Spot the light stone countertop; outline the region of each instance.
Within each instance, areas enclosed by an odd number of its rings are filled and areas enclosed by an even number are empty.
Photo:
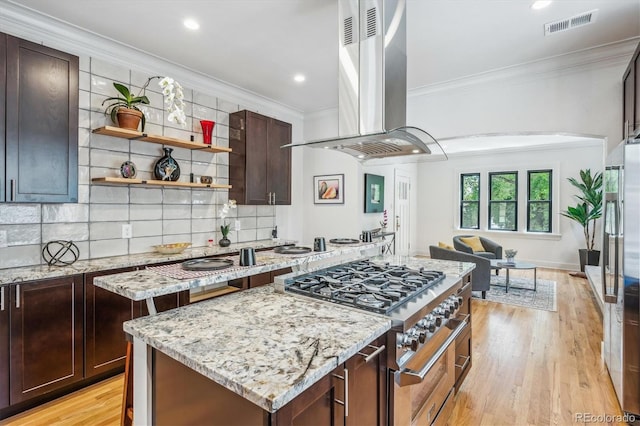
[[[294,295],[277,292],[269,285],[204,301],[148,317],[140,318],[124,323],[124,331],[270,412],[276,411],[348,359],[390,328],[391,320],[383,316]]]
[[[292,240],[279,239],[275,240],[262,240],[233,244],[225,248],[217,246],[189,248],[179,254],[166,255],[154,252],[101,258],[86,260],[80,260],[71,265],[62,267],[43,265],[24,267],[0,269],[0,284],[6,284],[10,283],[60,277],[78,274],[130,267],[143,266],[174,261],[181,261],[195,258],[236,253],[243,247],[252,247],[256,249],[271,248],[283,245],[297,243]]]
[[[256,266],[247,267],[216,271],[212,275],[190,279],[181,279],[171,278],[146,269],[110,275],[99,276],[94,279],[94,285],[120,295],[136,301],[205,286],[213,286],[217,283],[224,287],[227,281],[289,267],[298,267],[307,270],[309,263],[351,254],[357,254],[377,248],[384,244],[383,240],[370,243],[360,243],[345,245],[339,245],[327,244],[327,251],[321,252],[312,252],[302,255],[289,255],[277,254],[272,251],[262,251],[256,253]]]

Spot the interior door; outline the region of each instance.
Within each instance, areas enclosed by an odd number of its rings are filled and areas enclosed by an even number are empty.
[[[395,192],[394,196],[395,216],[396,248],[397,255],[408,255],[410,248],[410,202],[411,180],[409,176],[396,169],[394,186]]]

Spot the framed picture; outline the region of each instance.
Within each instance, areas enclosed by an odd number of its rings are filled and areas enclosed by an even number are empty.
[[[344,174],[336,174],[334,175],[328,175],[314,176],[314,204],[344,204]]]
[[[365,194],[364,213],[381,213],[384,209],[384,176],[369,174],[365,174]]]

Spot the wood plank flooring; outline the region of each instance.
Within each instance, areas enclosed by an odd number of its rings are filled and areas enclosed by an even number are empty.
[[[576,423],[576,413],[589,413],[593,415],[622,415],[605,367],[600,357],[600,343],[602,339],[602,321],[586,279],[570,277],[566,271],[539,269],[537,277],[556,281],[558,292],[558,312],[536,310],[477,300],[473,301],[473,366],[458,396],[453,413],[449,421],[449,425],[562,425]],[[120,375],[52,402],[0,422],[1,425],[119,425],[122,379]]]

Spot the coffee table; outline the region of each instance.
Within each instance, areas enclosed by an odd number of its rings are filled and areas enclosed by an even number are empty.
[[[533,269],[534,273],[534,287],[533,291],[537,291],[537,265],[528,262],[516,261],[509,263],[502,259],[490,259],[491,269],[496,269],[498,270],[503,268],[506,269],[506,278],[505,285],[506,289],[505,292],[508,292],[510,287],[510,282],[509,271],[512,269],[519,269],[524,270],[529,269]],[[521,289],[532,290],[529,288],[517,287],[511,286],[511,288],[516,288]]]

